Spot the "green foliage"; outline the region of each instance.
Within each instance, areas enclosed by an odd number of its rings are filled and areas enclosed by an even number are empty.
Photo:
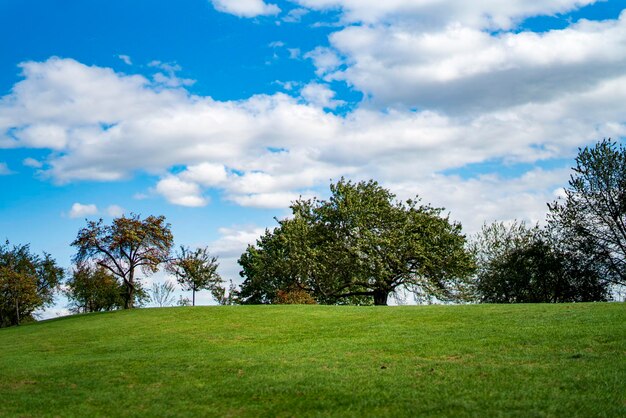
[[[360,303],[364,297],[379,305],[387,304],[388,295],[400,287],[407,288],[419,295],[430,295],[442,300],[456,299],[459,295],[458,289],[473,269],[471,255],[464,249],[465,239],[461,232],[461,225],[441,216],[442,210],[426,205],[418,205],[418,200],[397,201],[392,193],[374,181],[354,183],[343,179],[332,186],[330,200],[297,200],[292,206],[293,218],[279,221],[279,226],[273,231],[267,230],[254,247],[250,245],[240,259],[244,280],[240,294],[243,303],[270,303],[276,299],[278,291],[296,287],[306,290],[320,303],[341,303],[347,300]]]
[[[211,256],[207,248],[198,248],[193,251],[186,247],[181,246],[179,252],[175,258],[168,263],[167,269],[176,276],[178,283],[182,285],[184,290],[188,290],[192,291],[192,306],[195,306],[195,292],[205,289],[210,290],[216,299],[224,298],[224,290],[222,286],[223,281],[217,271],[218,266],[217,257]]]
[[[101,266],[92,266],[86,263],[81,263],[74,268],[71,278],[66,282],[66,288],[65,293],[70,302],[70,310],[75,313],[81,313],[104,311],[109,311],[122,308],[124,305],[124,287],[118,282],[114,276]]]
[[[561,238],[562,245],[569,252],[583,256],[589,260],[589,268],[595,271],[611,284],[625,286],[626,282],[626,148],[613,141],[605,139],[594,146],[580,149],[564,197],[550,205],[549,223],[551,227]]]
[[[157,272],[160,265],[168,260],[173,238],[169,224],[166,224],[163,216],[149,216],[143,220],[138,215],[132,214],[128,218],[124,216],[114,219],[112,225],[104,225],[102,218],[96,222],[87,220],[87,226],[80,230],[72,245],[78,249],[74,259],[77,264],[92,261],[113,274],[124,285],[124,308],[128,309],[134,306],[138,297],[145,298],[146,294],[136,276],[136,270],[140,269],[144,274],[151,274]]]
[[[63,270],[57,266],[55,260],[48,254],[44,253],[43,257],[31,253],[28,245],[15,245],[11,247],[8,241],[0,247],[0,327],[18,325],[22,322],[31,320],[34,311],[52,304],[54,295],[63,277]]]
[[[224,287],[220,285],[215,286],[212,290],[212,295],[218,303],[220,305],[233,305],[237,303],[237,288],[233,281],[230,279],[228,290]]]
[[[0,417],[102,417],[155,416],[206,417],[405,417],[624,417],[626,361],[621,360],[626,349],[626,309],[622,303],[553,304],[373,307],[291,305],[141,309],[75,316],[0,330]]]
[[[297,266],[291,262],[289,254],[289,239],[284,228],[277,228],[272,231],[268,230],[257,240],[256,246],[249,245],[239,259],[239,263],[242,267],[240,274],[245,279],[237,295],[238,302],[246,304],[267,304],[276,299],[278,291],[295,283],[298,277]],[[289,221],[281,221],[282,226]]]
[[[509,225],[498,223],[486,225],[473,241],[471,247],[476,257],[478,268],[476,276],[476,296],[481,302],[507,303],[589,301],[603,301],[607,299],[608,290],[604,281],[593,271],[586,268],[585,262],[562,250],[557,241],[537,225],[528,228],[524,222],[515,222]]]

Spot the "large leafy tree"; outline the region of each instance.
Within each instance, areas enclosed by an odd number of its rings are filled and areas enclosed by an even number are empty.
[[[140,283],[137,279],[138,268],[145,274],[157,273],[160,265],[168,260],[173,241],[170,225],[166,223],[163,216],[149,216],[142,220],[139,215],[132,214],[128,217],[123,216],[114,219],[111,225],[104,225],[102,218],[98,221],[88,221],[86,227],[80,230],[72,245],[77,248],[74,262],[83,263],[91,260],[115,276],[124,288],[124,309],[133,308],[138,293],[144,293]]]
[[[297,200],[292,206],[293,218],[280,221],[278,227],[272,232],[268,230],[255,246],[250,246],[240,259],[244,280],[240,294],[242,302],[272,302],[280,290],[284,291],[295,286],[310,292],[317,301],[323,303],[361,303],[365,297],[378,305],[386,305],[389,295],[400,287],[407,288],[419,295],[435,296],[440,299],[450,299],[458,296],[458,284],[471,273],[473,266],[471,255],[464,248],[465,238],[461,232],[461,225],[441,216],[442,210],[426,205],[418,205],[419,200],[398,201],[393,194],[373,181],[354,183],[343,179],[331,186],[330,200]]]
[[[499,303],[593,301],[606,300],[608,295],[606,283],[594,270],[589,269],[584,259],[578,258],[562,249],[558,241],[545,230],[536,225],[529,228],[524,222],[514,222],[510,224],[498,223],[484,226],[474,239],[470,247],[474,253],[478,266],[475,285],[476,297],[480,302]]]
[[[19,245],[11,246],[7,242],[0,246],[0,327],[18,325],[25,320],[32,320],[32,316],[35,310],[48,306],[52,304],[54,295],[63,277],[63,269],[57,266],[55,261],[48,253],[41,256],[31,253],[29,245]]]
[[[72,312],[79,313],[107,311],[123,308],[124,304],[124,296],[125,289],[110,272],[101,266],[93,266],[87,263],[77,265],[73,270],[71,277],[67,280],[65,293],[70,302],[69,307]]]
[[[626,285],[626,148],[609,139],[605,139],[594,146],[580,149],[564,197],[549,205],[549,222],[552,230],[560,236],[561,241],[568,252],[585,256],[590,262],[589,268],[594,270],[614,285]]]
[[[198,248],[192,251],[190,248],[182,246],[177,255],[168,265],[167,269],[176,276],[177,280],[182,286],[184,290],[192,291],[192,306],[195,306],[195,292],[205,289],[210,290],[215,298],[219,301],[224,295],[225,291],[222,286],[223,281],[217,271],[219,264],[216,256],[211,256],[208,248]]]

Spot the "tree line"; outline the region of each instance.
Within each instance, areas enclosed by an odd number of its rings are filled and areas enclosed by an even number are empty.
[[[208,289],[219,304],[230,304],[234,295],[232,283],[228,293],[225,288],[224,281],[217,272],[218,264],[217,258],[210,255],[207,248],[191,249],[183,246],[172,254],[173,238],[170,224],[166,224],[164,216],[149,216],[143,219],[137,214],[115,218],[109,226],[102,221],[87,221],[87,225],[79,231],[75,240],[70,244],[78,250],[73,258],[74,266],[69,272],[64,272],[48,254],[41,256],[32,253],[28,245],[10,245],[8,241],[0,249],[0,326],[18,325],[25,321],[32,321],[35,310],[50,306],[53,302],[54,293],[59,291],[64,278],[68,275],[63,291],[70,302],[69,307],[72,312],[80,313],[128,309],[143,305],[149,300],[160,306],[169,305],[175,287],[169,282],[153,285],[152,289],[145,289],[138,276],[141,272],[145,277],[158,271],[162,266],[175,277],[184,290],[192,292],[192,302],[182,299],[179,304],[195,304],[195,292]]]
[[[480,232],[468,240],[457,223],[443,215],[443,209],[421,204],[418,197],[402,202],[375,181],[353,183],[343,179],[332,186],[329,200],[298,200],[291,205],[293,217],[279,221],[276,228],[268,231],[240,257],[243,282],[237,299],[242,304],[279,303],[293,291],[296,300],[312,299],[318,303],[336,303],[385,305],[389,296],[400,289],[412,293],[417,301],[503,303],[599,301],[611,300],[613,292],[626,284],[626,148],[606,138],[591,147],[580,148],[564,197],[548,204],[549,211],[545,227],[518,222],[485,224]]]
[[[518,222],[485,224],[479,233],[469,239],[463,234],[461,224],[450,220],[443,209],[422,203],[419,197],[403,201],[373,180],[354,182],[342,179],[330,186],[330,199],[299,199],[291,204],[292,216],[278,221],[274,229],[267,229],[254,245],[249,245],[239,260],[243,282],[238,290],[232,283],[227,291],[217,271],[218,261],[207,249],[182,247],[174,253],[172,229],[163,216],[149,216],[144,219],[134,214],[117,218],[108,226],[102,221],[88,221],[71,245],[75,247],[74,266],[64,287],[74,313],[131,308],[142,305],[149,297],[137,275],[152,275],[163,266],[186,290],[191,291],[194,305],[196,291],[207,289],[220,304],[302,303],[384,305],[401,290],[413,294],[417,301],[501,303],[597,301],[610,300],[615,289],[626,285],[626,148],[609,139],[579,150],[564,197],[548,204],[549,211],[545,227]],[[49,254],[33,255],[28,245],[11,245],[7,241],[0,249],[0,326],[14,325],[31,319],[35,310],[49,306],[65,275]],[[174,285],[168,283],[152,287],[152,300],[161,306],[168,303]]]

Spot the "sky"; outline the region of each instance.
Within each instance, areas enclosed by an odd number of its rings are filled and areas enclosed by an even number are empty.
[[[299,197],[327,197],[329,183],[343,177],[357,181],[374,179],[403,199],[418,195],[424,203],[443,208],[472,235],[486,222],[520,220],[543,222],[548,203],[559,197],[567,183],[578,149],[609,137],[621,142],[626,136],[626,5],[619,0],[472,0],[178,0],[0,0],[0,238],[52,254],[61,266],[69,268],[74,250],[70,245],[86,219],[110,221],[123,214],[164,215],[173,229],[176,245],[207,246],[219,257],[221,277],[239,282],[237,258],[268,227],[289,214],[289,203]],[[63,299],[43,316],[67,313]],[[200,304],[214,303],[206,291],[196,296]],[[168,278],[162,273],[143,281],[147,285]]]

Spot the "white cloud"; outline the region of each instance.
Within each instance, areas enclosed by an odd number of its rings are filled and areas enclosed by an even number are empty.
[[[481,30],[458,24],[427,32],[401,26],[352,26],[330,35],[331,44],[350,64],[345,69],[335,70],[326,62],[314,59],[318,72],[328,79],[344,80],[372,98],[373,102],[381,106],[397,105],[439,110],[444,112],[481,111],[528,103],[548,101],[555,97],[587,90],[607,79],[618,77],[626,73],[626,12],[619,19],[600,22],[581,21],[565,29],[540,33],[524,32],[493,35]]]
[[[283,18],[282,21],[290,23],[296,23],[300,22],[305,15],[309,13],[309,10],[305,8],[293,8],[295,9],[291,9]]]
[[[273,192],[271,193],[255,193],[247,195],[243,194],[227,196],[227,199],[233,201],[238,204],[245,207],[268,208],[266,209],[284,208],[289,206],[289,205],[300,197],[307,198],[313,197],[310,193],[306,196],[297,193],[281,192]]]
[[[118,55],[118,58],[126,64],[128,65],[132,65],[132,61],[130,57],[127,55],[126,55],[120,54],[122,55]]]
[[[564,13],[598,1],[596,0],[547,0],[539,1],[517,0],[480,0],[468,1],[446,0],[295,0],[301,5],[312,9],[325,10],[340,8],[343,12],[343,18],[348,23],[361,22],[372,24],[383,22],[397,24],[409,24],[414,27],[425,28],[439,27],[456,22],[463,22],[471,27],[494,29],[508,29],[526,17]]]
[[[77,218],[90,216],[97,215],[99,211],[95,204],[88,204],[74,203],[71,208],[69,212],[69,218]]]
[[[0,175],[9,175],[14,173],[9,169],[7,164],[3,162],[0,162]]]
[[[39,168],[43,167],[43,163],[40,161],[30,157],[23,159],[22,163],[24,166],[34,168]]]
[[[259,237],[264,233],[265,229],[254,225],[235,225],[237,226],[219,228],[220,238],[209,244],[210,252],[215,254],[223,258],[234,257],[239,257],[245,250],[248,244],[254,244]]]
[[[259,237],[264,233],[265,228],[254,225],[235,225],[228,227],[223,227],[218,230],[220,237],[207,245],[211,254],[218,256],[219,267],[218,271],[222,278],[227,281],[232,279],[236,284],[241,284],[241,279],[239,275],[240,267],[237,262],[239,258],[244,252],[249,244],[254,244]],[[276,225],[269,225],[272,228]]]
[[[208,203],[207,199],[201,196],[201,189],[197,184],[184,181],[177,177],[173,176],[169,176],[160,180],[157,184],[156,189],[157,193],[161,194],[171,203],[183,206],[194,207],[204,206]]]
[[[336,93],[330,89],[328,85],[312,82],[302,88],[301,93],[302,98],[307,102],[315,106],[323,108],[333,109],[345,103],[344,101],[334,99]]]
[[[457,175],[434,175],[420,183],[399,182],[386,184],[401,198],[406,199],[418,194],[424,202],[440,207],[445,207],[447,211],[451,211],[451,218],[461,222],[465,233],[470,234],[478,232],[484,222],[522,220],[533,223],[545,221],[545,215],[547,211],[547,204],[555,199],[554,189],[567,183],[569,175],[569,167],[563,167],[550,170],[534,169],[514,178],[504,178],[495,174],[484,175],[468,179],[464,179]]]
[[[106,210],[107,215],[115,218],[120,217],[125,214],[125,209],[120,206],[116,205],[109,205]]]
[[[107,69],[86,66],[72,60],[49,59],[45,63],[24,63],[25,79],[14,86],[13,92],[0,100],[0,137],[11,129],[10,146],[31,148],[45,142],[51,126],[63,133],[62,140],[51,141],[46,147],[55,151],[48,156],[41,172],[58,182],[81,180],[112,180],[128,178],[138,171],[160,176],[154,192],[174,204],[196,207],[207,205],[206,189],[218,189],[226,199],[242,205],[261,207],[284,207],[301,194],[310,195],[326,189],[329,181],[344,175],[354,179],[372,178],[401,189],[415,184],[425,188],[424,197],[436,205],[444,204],[454,213],[468,211],[486,218],[494,214],[513,213],[517,204],[533,213],[543,210],[546,197],[560,184],[552,184],[547,193],[536,178],[537,189],[521,192],[520,196],[532,196],[530,206],[521,205],[515,197],[489,195],[488,190],[514,190],[506,178],[493,182],[489,176],[462,180],[464,185],[482,195],[484,201],[467,203],[449,198],[448,193],[462,195],[457,187],[460,180],[441,174],[447,170],[485,161],[500,160],[508,164],[574,157],[577,147],[607,136],[618,137],[626,133],[626,75],[612,76],[560,95],[462,115],[437,111],[388,108],[382,111],[370,106],[363,106],[343,116],[324,112],[323,101],[308,103],[283,94],[253,96],[241,101],[217,101],[208,97],[194,96],[181,88],[160,88],[142,77],[117,74]],[[184,167],[171,173],[172,167]],[[439,186],[426,188],[431,183]]]
[[[177,63],[166,63],[156,60],[149,62],[148,66],[161,69],[164,72],[157,72],[152,77],[155,84],[162,87],[175,88],[185,86],[190,86],[195,84],[195,80],[191,79],[180,78],[175,74],[183,69]]]
[[[281,10],[276,4],[268,4],[261,0],[210,0],[217,11],[232,14],[236,16],[249,18],[264,15],[277,15]]]
[[[304,58],[311,59],[316,67],[316,74],[321,77],[325,76],[334,71],[341,65],[341,60],[335,51],[326,47],[317,47],[313,50],[308,52],[304,55]]]
[[[200,164],[190,166],[179,176],[183,179],[189,181],[194,182],[206,187],[210,187],[222,185],[227,179],[228,175],[226,170],[223,165],[205,162]]]
[[[299,58],[301,54],[301,50],[298,48],[288,48],[289,56],[290,59],[297,59]]]

